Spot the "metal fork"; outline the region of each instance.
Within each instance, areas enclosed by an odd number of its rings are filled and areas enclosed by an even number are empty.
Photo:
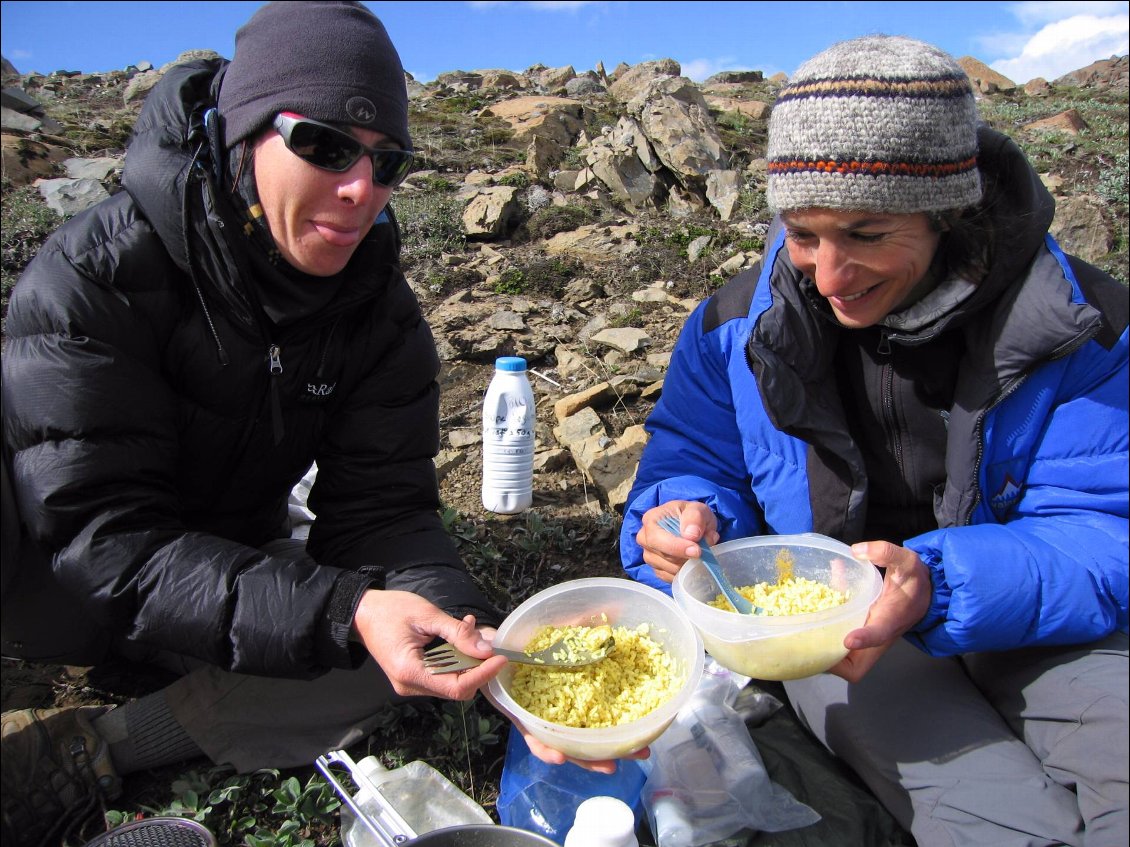
[[[705,541],[701,540],[697,542],[701,552],[701,560],[725,596],[738,612],[744,614],[760,614],[764,611],[753,604],[736,590],[725,575],[715,555]],[[658,521],[659,526],[674,536],[681,537],[680,521],[677,516],[668,515]]]
[[[561,638],[545,649],[531,653],[492,646],[495,655],[502,655],[512,662],[566,668],[585,666],[605,658],[615,646],[614,638],[610,635],[596,650],[565,644]],[[469,656],[446,642],[424,652],[424,664],[430,673],[437,674],[456,672],[479,666],[484,660]]]

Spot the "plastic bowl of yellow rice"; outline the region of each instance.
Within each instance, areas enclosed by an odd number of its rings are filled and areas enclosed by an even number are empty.
[[[874,564],[854,559],[848,546],[823,535],[810,533],[793,535],[759,536],[732,540],[712,547],[726,576],[737,589],[764,612],[752,615],[738,614],[722,596],[701,559],[690,560],[680,569],[671,589],[675,601],[700,633],[707,652],[720,664],[736,673],[762,680],[790,680],[811,676],[828,670],[848,654],[842,642],[848,632],[863,625],[870,608],[882,590],[882,578]]]
[[[543,743],[577,759],[592,761],[623,758],[645,747],[663,732],[696,688],[704,663],[703,643],[694,626],[665,593],[626,579],[601,577],[568,581],[541,591],[523,602],[502,622],[494,640],[499,646],[531,652],[559,637],[578,638],[613,636],[616,645],[607,657],[591,665],[569,669],[510,663],[488,685],[489,695]]]

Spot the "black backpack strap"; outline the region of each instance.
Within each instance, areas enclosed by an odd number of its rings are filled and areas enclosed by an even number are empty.
[[[1077,257],[1065,254],[1072,271],[1088,303],[1100,311],[1103,321],[1102,325],[1094,340],[1108,350],[1115,344],[1127,326],[1130,313],[1130,298],[1127,287],[1111,276]]]
[[[19,559],[22,528],[10,476],[9,449],[4,444],[2,461],[0,467],[2,490],[0,490],[0,542],[0,595],[4,592],[17,572]]]

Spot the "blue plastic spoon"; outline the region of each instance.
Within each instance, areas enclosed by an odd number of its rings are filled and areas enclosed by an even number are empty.
[[[738,612],[744,614],[760,614],[764,611],[755,606],[735,589],[723,572],[719,562],[710,548],[705,542],[701,540],[697,543],[702,552],[701,559],[722,592]],[[658,521],[659,526],[676,537],[681,537],[681,529],[679,519],[674,516],[666,516]]]

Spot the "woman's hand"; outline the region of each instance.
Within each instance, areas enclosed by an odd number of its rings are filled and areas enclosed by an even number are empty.
[[[499,704],[485,687],[483,693],[487,700],[517,728],[525,741],[531,753],[540,760],[549,764],[557,765],[569,762],[590,771],[607,774],[615,773],[618,767],[617,760],[604,760],[594,761],[575,759],[554,748],[547,746],[530,733],[518,719]],[[632,759],[647,759],[650,755],[650,749],[646,747],[626,757]]]
[[[408,592],[373,589],[365,592],[354,616],[353,631],[385,673],[397,694],[404,696],[425,695],[457,700],[468,700],[503,668],[507,661],[502,657],[491,657],[490,630],[478,630],[473,614],[459,620],[450,616],[421,596]],[[431,674],[423,665],[423,649],[437,638],[444,639],[469,656],[486,659],[482,665],[459,673]]]
[[[829,671],[851,682],[859,681],[870,670],[892,643],[919,622],[929,609],[933,588],[929,570],[914,551],[885,541],[860,542],[851,547],[855,558],[864,559],[885,570],[882,592],[870,611],[864,627],[848,632],[843,643],[849,650],[848,655]]]
[[[636,540],[644,552],[644,562],[651,566],[657,575],[666,582],[672,582],[679,570],[688,559],[697,557],[702,553],[697,542],[703,540],[712,545],[718,542],[717,519],[709,507],[699,501],[669,501],[643,513],[641,529],[636,533]],[[659,526],[658,521],[667,516],[676,516],[680,519],[681,538],[673,535]]]

